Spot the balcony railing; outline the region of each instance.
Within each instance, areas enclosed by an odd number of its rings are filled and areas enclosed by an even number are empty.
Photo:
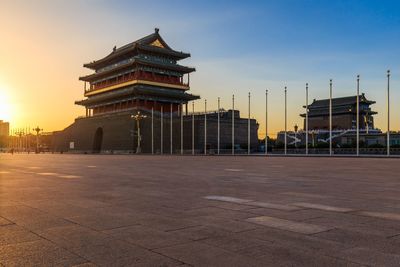
[[[147,81],[165,83],[175,85],[185,86],[189,86],[189,83],[185,83],[181,81],[182,79],[177,77],[160,75],[150,73],[142,72],[136,72],[134,73],[121,76],[123,77],[118,77],[116,78],[112,81],[107,80],[98,84],[89,86],[91,87],[84,91],[86,93],[102,89],[108,87],[131,81],[136,80],[143,80]]]

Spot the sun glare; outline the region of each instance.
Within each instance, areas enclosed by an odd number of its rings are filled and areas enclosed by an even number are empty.
[[[12,107],[11,100],[8,94],[8,88],[5,86],[4,85],[0,85],[0,120],[6,121],[10,122],[12,119]]]

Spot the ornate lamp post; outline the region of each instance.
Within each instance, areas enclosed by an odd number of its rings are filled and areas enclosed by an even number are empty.
[[[22,150],[22,137],[24,134],[23,130],[19,129],[18,130],[18,131],[14,133],[18,136],[18,144],[17,142],[18,151],[21,152]]]
[[[40,126],[38,126],[32,130],[36,132],[36,149],[35,153],[39,153],[40,152],[39,149],[39,133],[44,130],[38,127]]]
[[[135,115],[131,115],[131,118],[135,120],[137,124],[138,133],[137,140],[138,143],[136,151],[137,154],[141,153],[141,141],[140,124],[140,120],[141,120],[148,117],[146,115],[142,115],[140,111],[138,111]]]

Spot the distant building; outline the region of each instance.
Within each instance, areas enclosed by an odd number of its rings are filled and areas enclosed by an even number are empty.
[[[357,96],[348,96],[350,97],[332,98],[332,141],[334,146],[355,145],[356,141],[357,121]],[[330,140],[329,128],[330,118],[330,99],[315,100],[308,106],[308,139],[310,146],[317,145],[329,144]],[[359,96],[359,123],[360,141],[368,145],[383,145],[386,141],[386,135],[381,132],[381,130],[375,128],[373,116],[378,113],[371,110],[371,105],[377,102],[369,100],[365,97],[365,93]],[[306,125],[306,114],[303,113],[299,115],[304,118],[304,126],[303,130],[286,132],[287,144],[291,146],[300,146],[305,145],[306,135],[305,131]],[[278,132],[277,140],[283,144],[285,137],[285,131]],[[395,134],[391,140],[391,145],[397,145],[398,138]]]
[[[356,107],[357,105],[357,96],[348,96],[350,97],[332,98],[332,129],[338,130],[356,129],[357,111]],[[329,99],[318,100],[314,100],[308,107],[308,126],[309,130],[329,130]],[[377,114],[377,112],[371,110],[370,105],[377,103],[374,101],[367,100],[364,94],[359,95],[359,123],[360,129],[374,129],[374,122],[373,115]],[[299,115],[304,118],[304,130],[305,128],[305,113]]]
[[[196,150],[212,149],[217,147],[217,129],[216,124],[218,116],[214,113],[207,112],[207,125],[204,124],[204,114],[195,114],[194,119],[188,112],[188,103],[201,97],[188,93],[190,86],[190,73],[195,72],[194,68],[181,65],[177,62],[190,56],[190,54],[173,50],[161,37],[157,28],[154,33],[119,48],[114,47],[111,53],[104,58],[85,64],[84,67],[94,70],[94,73],[80,78],[84,83],[84,93],[85,99],[74,102],[86,108],[86,116],[77,118],[74,123],[62,131],[55,132],[53,149],[65,151],[81,151],[97,153],[103,151],[134,151],[138,145],[138,131],[137,123],[131,116],[140,113],[145,116],[140,122],[140,135],[142,152],[168,153],[175,152],[181,148],[180,134],[181,130],[181,123],[184,130],[183,141],[184,150],[191,150],[193,139]],[[235,146],[247,144],[248,120],[239,118],[239,112],[235,110]],[[221,147],[228,146],[228,138],[231,147],[231,113],[225,112],[220,114],[221,128]],[[252,147],[256,148],[258,140],[257,133],[259,124],[254,120],[250,121]],[[207,130],[207,140],[203,137]],[[194,135],[192,135],[194,125]]]
[[[378,132],[372,132],[366,133],[364,132],[359,135],[361,146],[365,146],[370,147],[377,146],[386,147],[387,143],[387,135],[386,133]],[[355,144],[356,142],[356,134],[357,133],[353,132],[341,136],[340,140],[340,144],[343,145],[348,145]],[[399,147],[400,147],[400,132],[391,132],[390,137],[390,146]]]
[[[10,127],[8,122],[3,122],[5,121],[0,120],[0,148],[3,148],[7,146],[7,143],[9,135],[9,129]]]
[[[9,126],[10,128],[9,122],[5,122],[2,120],[0,120],[0,136],[8,137],[9,135]]]

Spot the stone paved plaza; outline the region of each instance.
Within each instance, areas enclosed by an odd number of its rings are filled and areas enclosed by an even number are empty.
[[[383,266],[400,266],[400,159],[270,157],[162,156],[85,155],[0,155],[0,265],[9,266],[358,266],[362,265]]]

